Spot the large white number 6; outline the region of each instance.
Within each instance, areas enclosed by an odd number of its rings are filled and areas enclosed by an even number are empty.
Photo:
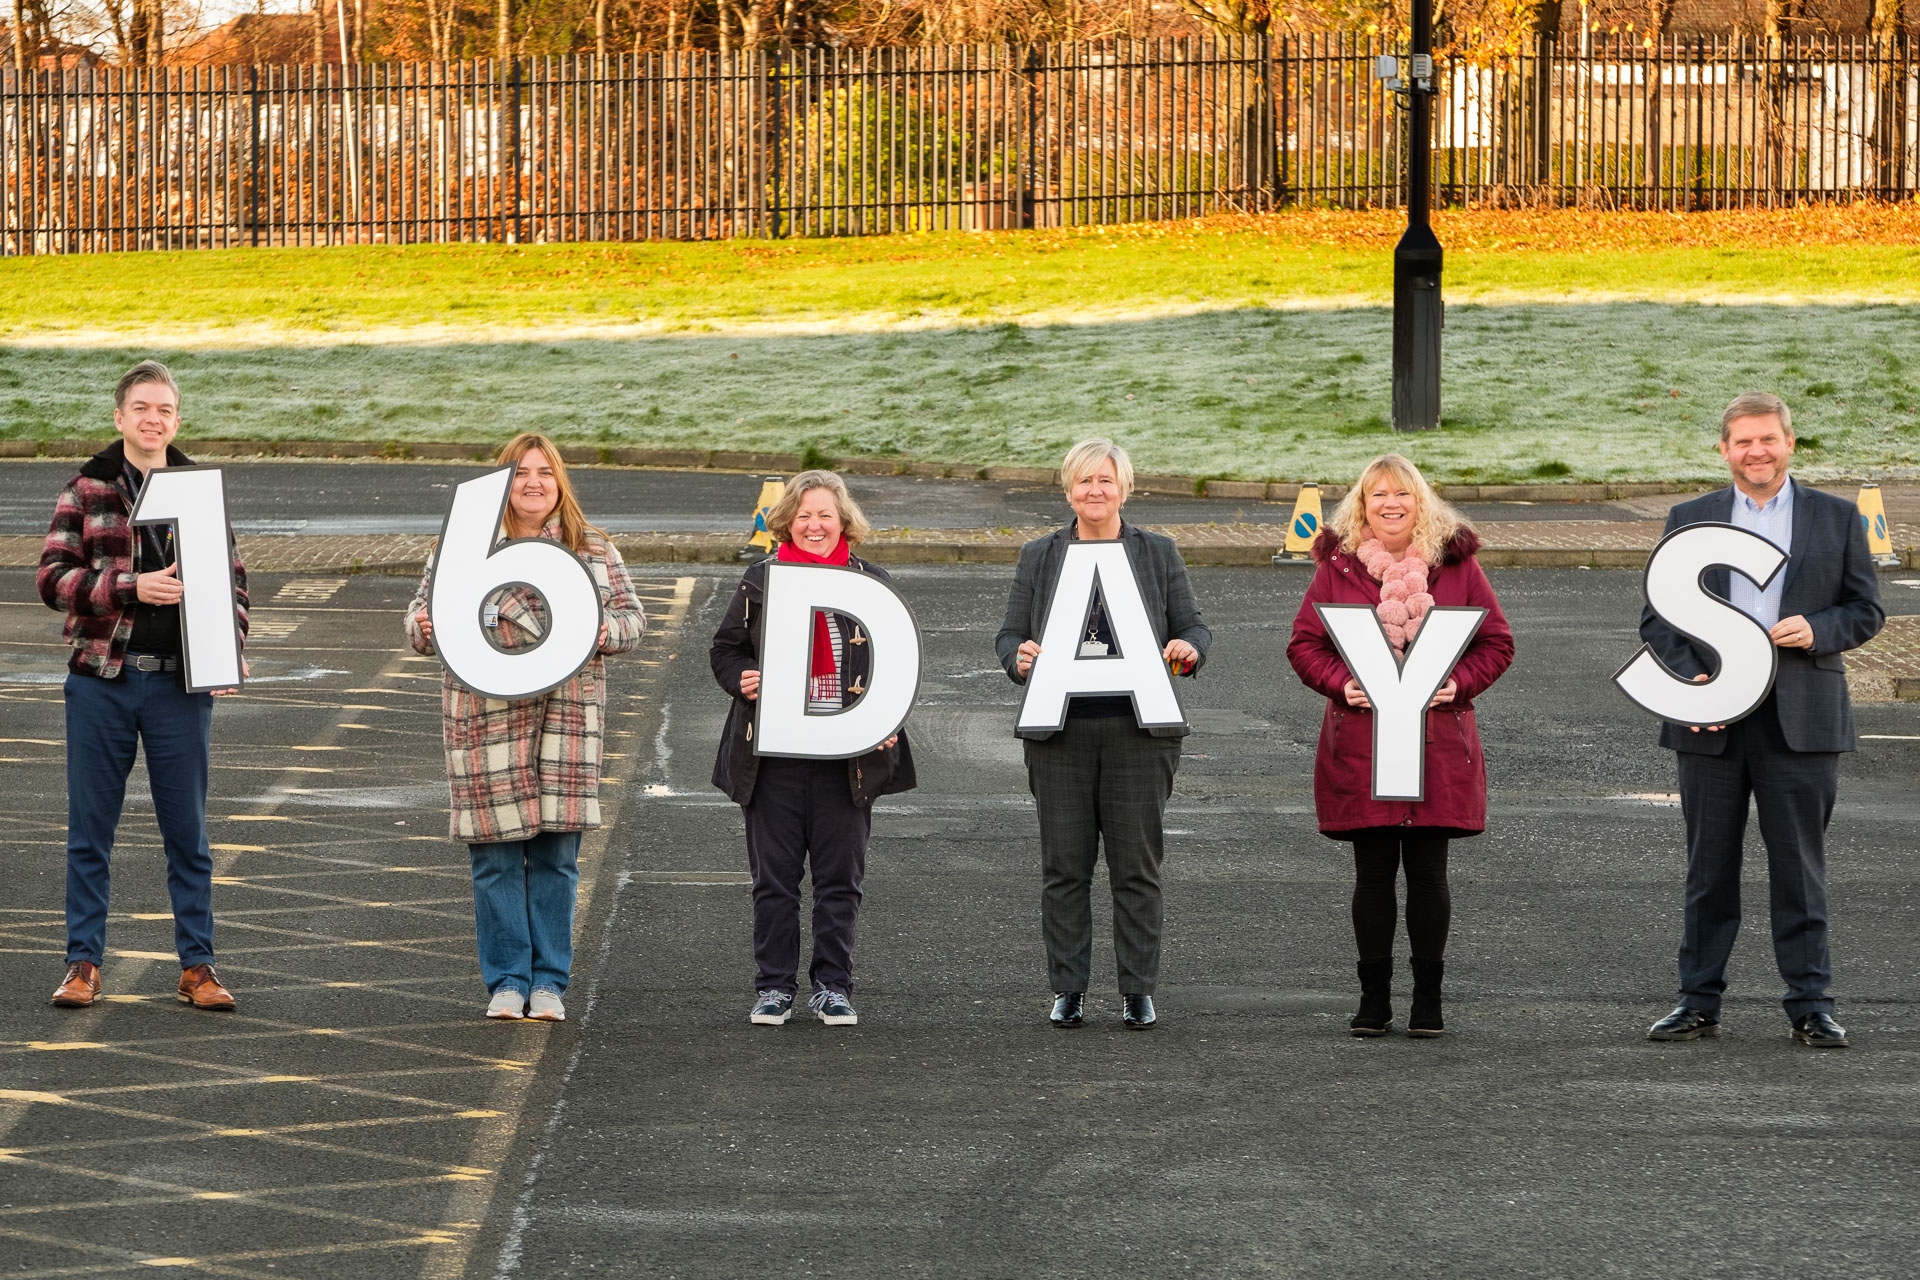
[[[134,526],[175,524],[178,576],[183,588],[180,618],[186,689],[191,692],[236,688],[242,684],[241,642],[235,605],[236,594],[222,470],[219,466],[191,466],[152,469],[142,487],[130,520]]]
[[[518,700],[536,696],[567,682],[592,660],[603,615],[598,590],[589,569],[564,546],[544,538],[520,538],[493,549],[505,509],[514,468],[505,467],[458,486],[438,545],[428,605],[434,644],[448,672],[474,692],[493,699]],[[548,623],[531,647],[502,650],[489,641],[481,614],[486,597],[510,585],[524,585],[538,592],[546,602]]]

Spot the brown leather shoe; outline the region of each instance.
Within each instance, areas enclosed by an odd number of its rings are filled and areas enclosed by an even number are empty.
[[[69,964],[65,977],[52,996],[52,1004],[60,1007],[79,1008],[88,1007],[99,998],[101,990],[98,965],[85,961]]]
[[[232,1011],[236,1005],[235,997],[219,982],[212,964],[202,964],[183,971],[178,988],[178,999],[199,1009],[223,1011]]]

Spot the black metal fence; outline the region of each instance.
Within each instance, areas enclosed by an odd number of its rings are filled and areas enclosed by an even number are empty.
[[[0,254],[291,244],[597,240],[871,234],[907,230],[1072,225],[1304,205],[1398,205],[1404,117],[1372,73],[1384,41],[1333,33],[1243,40],[682,53],[449,64],[0,71]],[[1720,208],[1846,197],[1905,198],[1920,189],[1920,41],[1642,44],[1619,39],[1574,49],[1551,43],[1495,66],[1442,62],[1437,69],[1435,194],[1441,203],[1526,202],[1653,208]]]

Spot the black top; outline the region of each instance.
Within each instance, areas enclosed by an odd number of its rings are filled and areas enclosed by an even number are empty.
[[[752,738],[755,706],[739,694],[742,672],[760,667],[766,568],[776,557],[770,556],[748,567],[711,642],[709,658],[716,682],[732,699],[715,762],[712,784],[742,806],[753,800],[761,758],[755,753]],[[845,762],[850,798],[858,807],[869,807],[877,797],[912,790],[917,782],[908,735],[903,727],[892,748],[874,750]],[[847,644],[841,676],[848,689],[864,683],[871,673],[871,644]],[[888,581],[887,572],[853,555],[847,567]],[[854,634],[854,620],[841,616],[838,623],[844,636]]]
[[[1096,695],[1081,694],[1070,697],[1066,719],[1079,719],[1133,717],[1134,711],[1131,697],[1127,695]],[[1116,651],[1115,640],[1105,612],[1104,596],[1096,590],[1094,604],[1082,642],[1090,640],[1105,644],[1110,655]]]
[[[132,632],[127,644],[127,652],[178,656],[181,652],[179,605],[150,605],[142,602],[135,605]],[[134,569],[136,573],[162,570],[175,560],[174,526],[167,524],[134,527],[135,543]],[[130,508],[136,504],[146,475],[128,461],[123,464],[122,482],[126,487]]]
[[[1158,646],[1174,638],[1184,639],[1196,649],[1199,659],[1187,676],[1194,676],[1204,665],[1211,645],[1211,633],[1201,618],[1184,563],[1172,539],[1137,528],[1123,519],[1120,540],[1128,544],[1128,555]],[[1077,522],[1070,520],[1059,529],[1023,546],[1010,591],[1006,615],[995,643],[1004,670],[1017,685],[1026,681],[1018,672],[1018,648],[1025,640],[1038,637],[1044,629],[1067,546],[1076,538]],[[1146,729],[1153,737],[1182,737],[1190,730],[1182,725]],[[1019,737],[1040,740],[1050,737],[1053,730],[1017,731]]]

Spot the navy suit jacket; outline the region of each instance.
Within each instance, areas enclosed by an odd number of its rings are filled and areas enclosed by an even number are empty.
[[[1787,746],[1802,753],[1855,751],[1857,743],[1842,654],[1865,643],[1880,631],[1885,619],[1864,527],[1854,503],[1795,482],[1791,556],[1780,572],[1785,575],[1780,617],[1805,616],[1813,631],[1812,649],[1779,648],[1774,702]],[[1676,674],[1688,679],[1714,670],[1711,652],[1670,627],[1649,608],[1644,609],[1639,633],[1658,658]],[[1665,533],[1696,523],[1731,523],[1736,490],[1731,486],[1677,505],[1670,511]],[[1714,756],[1724,752],[1728,735],[1666,723],[1660,731],[1661,747]],[[1728,600],[1731,570],[1715,566],[1704,577],[1708,591]]]

